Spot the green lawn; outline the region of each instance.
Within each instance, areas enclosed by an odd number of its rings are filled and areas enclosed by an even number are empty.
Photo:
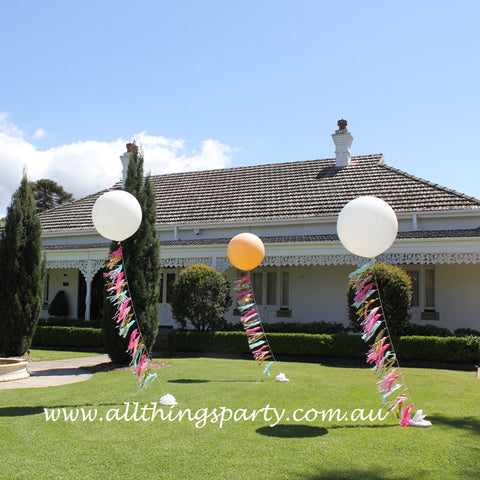
[[[375,391],[376,376],[366,368],[344,368],[305,363],[282,363],[281,367],[290,379],[290,383],[276,383],[273,378],[263,379],[260,368],[251,360],[229,360],[205,358],[175,358],[167,360],[173,366],[159,371],[160,381],[155,382],[144,392],[137,392],[135,377],[129,372],[96,373],[90,381],[66,386],[26,390],[0,391],[0,479],[22,479],[183,479],[275,479],[317,480],[324,479],[476,479],[480,468],[480,383],[473,372],[404,368],[403,372],[417,407],[425,411],[435,425],[429,429],[397,427],[394,416],[381,421],[322,420],[294,422],[292,416],[296,409],[311,410],[339,409],[349,412],[358,409],[378,411],[381,403]],[[138,418],[142,408],[158,401],[165,391],[174,394],[180,404],[171,413],[188,410],[197,415],[197,421],[163,421],[158,417],[153,421],[107,421],[106,417],[125,410],[124,402],[131,402],[129,416],[134,412],[132,402],[139,402]],[[240,409],[248,410],[244,414],[267,407],[286,410],[284,418],[274,428],[260,413],[256,420],[228,421],[220,428],[218,419],[200,428],[202,409],[227,408],[240,414]],[[72,408],[97,409],[97,421],[45,421],[44,409]],[[144,418],[151,418],[151,411],[144,409]]]
[[[86,357],[90,356],[99,355],[99,352],[85,352],[73,351],[69,350],[67,351],[45,350],[36,349],[32,349],[28,352],[30,356],[36,359],[34,361],[55,360],[74,358]]]

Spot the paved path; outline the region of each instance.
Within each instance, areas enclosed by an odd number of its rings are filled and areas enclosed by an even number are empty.
[[[62,360],[47,361],[29,362],[27,369],[31,376],[24,379],[4,382],[0,382],[0,390],[10,389],[31,388],[38,388],[63,385],[85,381],[91,378],[92,374],[80,367],[91,366],[110,361],[107,354],[87,357],[66,359]]]

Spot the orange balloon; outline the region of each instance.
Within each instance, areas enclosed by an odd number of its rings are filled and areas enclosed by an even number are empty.
[[[257,236],[251,233],[241,233],[232,238],[228,245],[227,254],[229,259],[233,266],[243,271],[250,271],[259,265],[263,260],[265,253],[265,248],[261,239]]]

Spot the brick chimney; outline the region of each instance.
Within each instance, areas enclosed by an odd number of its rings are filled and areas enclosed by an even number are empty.
[[[350,148],[353,140],[353,136],[350,133],[346,128],[347,124],[347,120],[342,119],[337,122],[339,128],[335,132],[332,136],[335,146],[335,152],[336,158],[335,167],[343,167],[348,166],[351,158]]]
[[[126,145],[126,149],[127,151],[122,155],[120,157],[122,164],[122,187],[125,187],[126,178],[127,178],[128,167],[130,159],[130,154],[134,152],[134,149],[138,150],[138,146],[132,143],[127,143]]]

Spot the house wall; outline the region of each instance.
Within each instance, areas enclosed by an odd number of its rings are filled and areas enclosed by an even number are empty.
[[[348,275],[356,268],[351,266],[308,266],[306,267],[295,267],[291,269],[292,279],[291,285],[292,293],[292,320],[298,322],[309,322],[322,321],[348,324],[348,319],[346,293],[348,282]]]
[[[257,307],[262,320],[266,324],[276,322],[309,322],[324,321],[348,324],[348,318],[346,296],[346,291],[348,283],[348,275],[355,267],[342,265],[344,266],[311,266],[258,268],[253,272],[263,274],[263,281],[267,272],[277,272],[278,278],[278,300],[280,296],[280,276],[282,272],[288,272],[290,285],[289,294],[289,316],[282,315],[280,301],[275,305],[270,306],[265,304],[265,289],[263,305],[259,303],[257,298]],[[162,326],[175,326],[176,322],[171,315],[169,304],[163,303],[160,306],[160,321]],[[231,323],[236,323],[240,320],[240,316],[234,314],[235,305],[233,304],[225,318]],[[232,284],[236,277],[236,270],[230,267],[226,273],[227,280]],[[169,273],[178,272],[178,269],[166,269],[164,274]]]
[[[460,264],[458,265],[437,265],[435,270],[436,280],[436,287],[435,291],[436,303],[436,309],[439,313],[439,322],[428,322],[454,330],[457,328],[472,328],[480,331],[480,264]]]
[[[436,265],[409,265],[402,267],[408,270],[418,270],[419,288],[419,306],[411,309],[412,316],[411,321],[419,325],[432,324],[454,330],[459,327],[480,330],[480,310],[478,306],[478,298],[480,290],[480,264],[440,264]],[[286,270],[289,274],[290,288],[290,300],[289,305],[291,316],[278,315],[280,306],[257,305],[262,321],[266,324],[274,322],[313,322],[322,321],[349,324],[346,296],[349,275],[356,267],[349,265],[329,266],[309,266],[258,268],[253,272],[263,273],[265,279],[266,272],[275,272],[279,275]],[[426,270],[433,270],[435,277],[435,311],[438,315],[438,321],[430,317],[422,319],[422,312],[426,311],[425,296]],[[160,304],[161,326],[175,326],[177,322],[172,318],[169,304]],[[226,316],[228,322],[238,323],[240,315],[234,315],[234,304]],[[232,284],[236,276],[236,270],[230,267],[226,273],[227,278]],[[169,273],[177,272],[181,269],[168,269]]]

